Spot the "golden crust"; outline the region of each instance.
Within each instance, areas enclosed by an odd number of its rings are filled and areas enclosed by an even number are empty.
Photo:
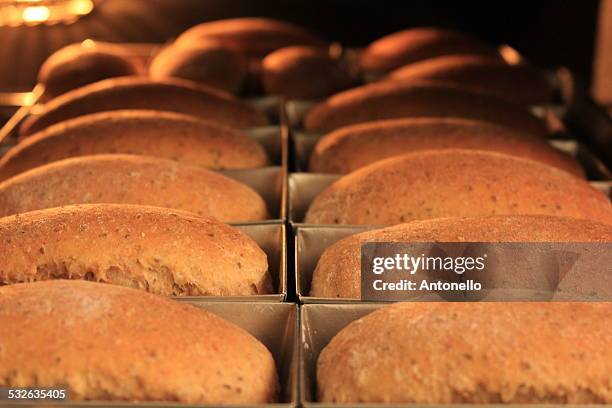
[[[0,259],[0,284],[56,279],[82,279],[128,286],[163,295],[253,295],[272,292],[271,278],[268,272],[266,255],[253,240],[236,229],[220,222],[188,213],[155,207],[109,204],[90,204],[69,206],[25,213],[0,219],[0,253],[11,254]]]
[[[548,131],[543,121],[530,114],[526,108],[469,86],[435,81],[384,81],[353,88],[334,95],[312,108],[305,117],[304,124],[307,129],[322,132],[328,132],[348,125],[378,120],[412,117],[457,117],[491,122],[537,135],[546,135]]]
[[[123,155],[95,155],[63,160],[33,169],[0,183],[0,216],[71,204],[106,203],[151,205],[182,210],[217,219],[224,222],[257,221],[268,218],[266,204],[259,194],[246,185],[228,177],[199,167],[183,165],[169,160],[143,156]]]
[[[578,163],[567,155],[551,147],[546,141],[517,130],[487,122],[456,118],[406,118],[371,122],[344,127],[323,136],[317,143],[311,155],[309,169],[314,172],[346,174],[364,166],[383,159],[415,151],[454,148],[494,151],[520,157],[527,158],[557,167],[584,179],[585,173]]]
[[[236,128],[243,128],[266,125],[267,119],[263,112],[258,111],[245,103],[235,99],[229,94],[214,88],[190,81],[175,79],[153,80],[147,77],[129,76],[98,81],[70,91],[46,103],[37,114],[26,119],[20,129],[21,135],[29,135],[58,122],[91,113],[113,110],[128,109],[155,109],[187,114],[215,121]]]
[[[277,389],[277,376],[274,360],[264,345],[241,328],[211,313],[193,306],[126,288],[98,283],[57,280],[0,287],[0,386],[7,387],[55,386],[69,389],[73,400],[159,401],[216,404],[253,404],[274,402]]]
[[[230,46],[249,58],[259,59],[280,48],[293,45],[305,45],[322,46],[326,43],[315,34],[299,26],[288,22],[265,18],[248,17],[250,18],[237,18],[214,21],[199,24],[187,30],[177,38],[176,43],[180,45],[187,43],[193,43],[208,39],[214,39]]]
[[[342,177],[319,194],[310,205],[304,222],[319,224],[351,224],[392,225],[413,220],[463,216],[534,214],[566,216],[599,221],[612,225],[612,208],[608,198],[585,181],[548,165],[499,153],[474,150],[450,149],[444,150],[415,152],[376,162]]]
[[[456,54],[484,55],[501,58],[496,49],[467,34],[448,29],[433,27],[422,27],[399,31],[381,38],[371,43],[363,52],[360,59],[360,64],[363,71],[379,75],[405,65],[418,61],[436,57],[441,55]]]
[[[459,84],[472,86],[494,94],[499,97],[508,99],[522,104],[531,105],[550,102],[554,96],[554,89],[543,73],[528,65],[509,65],[505,61],[490,56],[468,55],[447,55],[418,62],[399,68],[391,72],[387,78],[391,80],[440,80]]]
[[[317,367],[317,377],[319,401],[326,402],[412,403],[429,404],[462,403],[554,403],[559,404],[612,403],[612,385],[609,380],[612,369],[612,302],[590,303],[486,302],[478,303],[450,302],[446,303],[400,303],[380,309],[350,324],[336,335],[320,355]]]
[[[290,99],[316,99],[323,98],[348,87],[352,82],[349,73],[341,66],[340,62],[330,57],[328,50],[324,48],[301,46],[293,46],[280,49],[266,56],[262,61],[261,74],[264,88],[267,94],[280,95]]]
[[[241,130],[229,128],[207,120],[202,120],[192,116],[168,112],[144,110],[117,110],[86,115],[60,122],[25,138],[19,144],[8,151],[0,160],[0,179],[4,179],[29,169],[69,157],[110,153],[136,154],[171,159],[184,163],[214,169],[233,169],[263,167],[270,163],[262,146]]]
[[[612,226],[593,221],[562,217],[535,215],[512,215],[507,216],[472,217],[466,218],[448,218],[417,221],[349,236],[328,247],[321,256],[313,275],[310,295],[320,297],[361,298],[361,274],[360,245],[364,242],[529,242],[612,242]],[[591,285],[596,292],[604,292],[611,289],[599,286],[603,282],[596,279],[582,279],[581,284],[585,287]]]

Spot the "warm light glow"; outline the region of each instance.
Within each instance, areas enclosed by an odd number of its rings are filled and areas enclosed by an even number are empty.
[[[0,26],[36,25],[41,23],[50,24],[64,23],[67,24],[74,22],[80,17],[91,13],[94,8],[95,2],[99,2],[103,0],[0,0]]]
[[[50,11],[48,7],[42,6],[29,6],[23,10],[22,14],[22,18],[24,22],[28,23],[35,22],[42,22],[47,21],[50,15]]]
[[[507,45],[501,45],[498,50],[504,60],[510,65],[517,65],[522,63],[523,59],[522,55],[515,49]]]

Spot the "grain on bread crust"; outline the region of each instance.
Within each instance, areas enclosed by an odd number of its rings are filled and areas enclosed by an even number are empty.
[[[45,89],[43,97],[46,101],[70,90],[90,83],[113,77],[136,75],[139,73],[139,67],[127,58],[128,51],[121,45],[88,40],[80,43],[72,44],[62,48],[55,52],[42,64],[38,74],[38,83],[43,84]]]
[[[47,209],[0,218],[0,253],[12,255],[0,259],[0,285],[28,281],[58,279],[74,279],[89,280],[137,288],[161,295],[208,295],[217,296],[266,294],[272,290],[266,255],[251,238],[234,228],[215,220],[185,212],[155,207],[112,204],[89,204]]]
[[[470,87],[462,85],[422,80],[424,81],[385,81],[366,85],[350,89],[331,96],[324,101],[314,106],[307,114],[304,120],[305,127],[309,130],[327,132],[348,125],[378,120],[411,117],[458,117],[492,122],[536,135],[546,135],[548,131],[544,122],[531,114],[525,107]]]
[[[0,290],[0,387],[51,387],[68,388],[72,400],[159,401],[210,404],[260,404],[274,402],[279,387],[274,359],[264,345],[244,330],[214,314],[194,306],[123,287],[89,282],[59,280],[4,286]]]
[[[95,155],[62,160],[30,170],[0,183],[0,217],[13,214],[71,204],[106,203],[151,205],[182,210],[209,217],[225,222],[258,221],[268,218],[266,204],[260,195],[245,184],[221,174],[198,167],[185,165],[168,160],[151,157],[128,155]]]
[[[411,153],[373,163],[342,177],[328,187],[313,200],[306,214],[305,222],[319,224],[351,224],[392,225],[413,220],[463,216],[534,214],[566,216],[599,221],[612,225],[612,209],[609,198],[583,180],[556,168],[538,162],[489,151],[449,149]]]
[[[372,231],[351,235],[337,242],[326,249],[321,256],[313,274],[310,296],[334,298],[361,298],[361,270],[360,245],[365,242],[516,242],[612,242],[612,226],[594,221],[563,217],[536,215],[513,215],[505,216],[496,216],[459,218],[445,218],[412,222]],[[588,286],[590,291],[605,293],[612,290],[606,287],[597,286],[606,281],[596,279],[582,279],[583,293]],[[593,271],[594,275],[601,277],[607,273],[603,267],[600,271]],[[535,282],[544,277],[532,277]]]
[[[585,177],[584,171],[578,163],[569,156],[550,146],[546,141],[517,130],[487,122],[456,118],[407,118],[371,122],[343,127],[327,134],[319,139],[311,155],[309,170],[315,172],[345,174],[376,161],[406,153],[421,150],[455,148],[496,151],[545,163],[565,170],[579,177]]]
[[[29,169],[55,161],[76,156],[117,153],[145,155],[175,160],[182,163],[214,169],[233,169],[263,167],[269,164],[266,151],[259,143],[241,130],[223,126],[214,122],[187,115],[170,112],[142,110],[117,110],[86,115],[60,122],[27,137],[7,152],[0,160],[0,179],[4,179]]]
[[[411,302],[384,307],[348,325],[335,336],[320,354],[317,367],[318,400],[322,402],[414,403],[425,404],[470,403],[548,403],[560,404],[612,403],[612,385],[609,380],[612,367],[612,303],[606,302],[471,302],[423,303]]]
[[[551,83],[542,72],[529,65],[510,65],[502,60],[488,56],[470,55],[449,55],[429,59],[404,66],[391,72],[386,79],[393,80],[439,80],[466,85],[473,86],[507,99],[524,104],[531,105],[551,102],[554,96],[554,90]]]
[[[209,39],[215,39],[235,49],[248,58],[259,59],[280,48],[293,45],[305,45],[322,46],[326,43],[318,36],[304,28],[291,23],[268,18],[249,17],[247,18],[235,18],[201,23],[187,30],[177,38],[176,44],[181,45],[185,43],[195,43]]]
[[[172,77],[185,79],[203,83],[226,91],[235,94],[239,93],[243,86],[248,73],[247,62],[243,57],[230,48],[215,40],[209,39],[196,42],[168,46],[160,51],[152,60],[149,67],[149,73],[153,79],[162,79]]]
[[[496,49],[467,34],[448,29],[436,27],[421,27],[396,32],[378,39],[365,48],[360,57],[360,65],[362,70],[369,74],[381,75],[394,69],[408,64],[442,55],[455,54],[484,55],[502,58]]]
[[[267,119],[264,113],[220,90],[191,81],[176,79],[153,80],[147,77],[129,76],[98,81],[70,91],[53,99],[44,105],[32,116],[26,119],[20,129],[21,135],[29,135],[58,122],[91,113],[113,110],[130,109],[154,109],[189,114],[205,119],[211,120],[236,128],[244,128],[267,125]]]

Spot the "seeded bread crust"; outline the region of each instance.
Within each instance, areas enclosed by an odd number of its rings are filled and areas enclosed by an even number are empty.
[[[0,387],[54,387],[68,388],[72,400],[159,401],[206,404],[260,404],[274,402],[279,387],[274,360],[264,345],[244,330],[213,314],[197,307],[123,287],[90,282],[58,280],[0,287]]]
[[[533,105],[551,102],[554,96],[554,90],[550,82],[543,73],[528,65],[509,65],[505,61],[489,56],[467,55],[449,55],[429,59],[404,66],[391,72],[387,78],[391,80],[439,80],[476,87],[484,91],[493,93],[500,98],[505,98],[522,104]]]
[[[267,125],[268,121],[264,113],[220,90],[190,81],[175,79],[153,80],[146,77],[129,76],[102,80],[70,91],[46,103],[34,115],[27,118],[19,130],[22,135],[30,135],[58,122],[87,114],[113,110],[130,109],[150,109],[183,113],[215,121],[234,128],[244,128]]]
[[[612,403],[612,385],[609,380],[612,369],[612,352],[609,346],[612,341],[612,303],[498,302],[467,303],[463,302],[433,303],[412,302],[384,307],[350,324],[335,336],[320,355],[317,366],[318,397],[321,402],[413,403],[426,404],[467,403],[550,403],[561,404]]]
[[[494,151],[541,162],[567,171],[579,177],[585,178],[585,172],[578,163],[567,155],[551,147],[546,141],[517,130],[487,122],[456,118],[410,118],[377,121],[343,127],[325,135],[318,141],[311,155],[309,169],[314,172],[346,174],[376,161],[416,151],[455,148]]]
[[[485,55],[501,59],[500,55],[494,47],[490,46],[471,36],[452,30],[435,27],[424,27],[400,31],[383,37],[371,43],[363,52],[360,59],[361,69],[367,73],[381,75],[392,70],[411,63],[443,55],[454,54]]]
[[[138,288],[152,293],[169,296],[196,295],[224,296],[233,295],[253,295],[271,293],[272,289],[266,255],[253,240],[236,229],[220,222],[188,213],[155,207],[105,204],[90,204],[48,209],[0,218],[0,252],[12,255],[0,259],[0,284],[57,279],[88,280]]]
[[[8,151],[0,160],[0,179],[4,179],[32,168],[70,157],[98,154],[120,153],[152,156],[174,160],[182,163],[214,169],[233,169],[263,167],[270,164],[265,149],[242,130],[229,128],[213,122],[186,115],[169,112],[142,110],[122,110],[90,114],[60,122],[26,138]]]
[[[360,245],[365,242],[525,242],[612,242],[612,226],[593,221],[562,217],[535,215],[513,215],[507,216],[472,217],[466,218],[448,218],[410,222],[383,229],[370,231],[349,236],[328,247],[323,253],[313,274],[310,294],[317,297],[336,298],[350,298],[359,299],[361,295],[361,268]],[[584,288],[593,286],[588,290],[603,294],[611,290],[603,283],[612,278],[603,276],[607,273],[602,267],[602,271],[593,271],[593,274],[604,279],[581,279]]]
[[[416,152],[384,160],[371,164],[342,177],[328,187],[315,198],[308,209],[305,219],[306,223],[329,224],[393,225],[413,220],[452,217],[497,215],[534,214],[567,216],[612,224],[612,209],[609,198],[591,186],[585,181],[556,168],[544,164],[499,153],[474,150],[450,149],[444,150]]]
[[[328,132],[348,125],[378,120],[415,117],[455,117],[492,122],[535,135],[546,135],[548,131],[543,121],[530,114],[526,108],[469,86],[433,81],[398,81],[378,82],[350,89],[336,94],[316,105],[307,114],[304,121],[305,129],[322,132]]]
[[[260,221],[269,217],[263,198],[248,186],[231,178],[199,167],[183,165],[169,160],[143,156],[123,155],[95,155],[63,160],[33,169],[0,183],[0,216],[72,204],[105,203],[150,205],[182,210],[228,222]]]

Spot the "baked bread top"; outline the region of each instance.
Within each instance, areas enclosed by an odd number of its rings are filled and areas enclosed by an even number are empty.
[[[361,268],[360,245],[365,242],[516,242],[612,242],[612,225],[586,220],[564,217],[537,215],[499,215],[495,216],[458,218],[445,218],[410,222],[382,229],[351,235],[328,247],[321,256],[313,274],[310,296],[333,298],[337,297],[359,299],[361,295]],[[582,284],[586,287],[594,283],[601,285],[602,281],[582,279]],[[597,292],[606,292],[607,288],[592,288]],[[607,273],[602,270],[600,275]]]
[[[178,209],[228,222],[260,221],[269,217],[264,200],[258,193],[245,184],[221,174],[198,167],[185,165],[168,160],[151,157],[128,155],[94,155],[63,160],[33,169],[0,183],[0,216],[71,204],[102,203],[135,204],[150,205]]]
[[[350,324],[336,335],[321,353],[317,365],[318,398],[321,402],[446,404],[451,403],[546,403],[560,404],[612,403],[612,386],[609,381],[612,370],[612,303],[500,302],[469,303],[465,302],[431,303],[411,302],[384,307]]]
[[[275,401],[278,383],[274,360],[264,345],[241,328],[209,312],[194,306],[128,288],[92,282],[58,280],[5,286],[0,287],[0,385],[4,387],[60,387],[69,389],[71,400],[156,401],[209,404],[261,404]]]
[[[72,279],[89,280],[137,288],[161,295],[210,295],[215,296],[264,294],[272,291],[271,278],[269,274],[266,255],[251,238],[234,228],[209,218],[200,217],[189,213],[156,207],[110,204],[90,204],[47,209],[0,218],[0,252],[12,255],[0,258],[0,284],[53,279]]]
[[[499,153],[474,150],[448,149],[412,153],[376,162],[344,176],[329,186],[314,199],[307,212],[304,222],[319,224],[351,224],[392,225],[413,220],[463,216],[535,214],[567,216],[604,222],[612,225],[612,209],[609,198],[591,186],[585,181],[556,168],[540,163]]]
[[[391,119],[346,126],[326,134],[317,141],[310,158],[309,170],[315,172],[345,174],[376,161],[415,151],[454,148],[495,151],[542,162],[567,171],[572,174],[584,178],[585,174],[578,162],[558,150],[551,147],[545,140],[515,129],[488,122],[457,118],[422,118]]]
[[[27,137],[7,152],[0,160],[0,180],[32,168],[70,157],[97,154],[122,153],[144,155],[170,159],[183,163],[214,169],[233,169],[262,167],[269,164],[267,153],[261,145],[242,130],[230,128],[217,123],[191,116],[170,112],[143,110],[118,110],[85,115],[60,122],[32,135]]]
[[[46,103],[25,120],[20,129],[21,135],[29,135],[58,122],[86,114],[112,110],[129,109],[154,109],[189,114],[237,128],[245,128],[266,125],[268,121],[264,113],[220,90],[191,81],[176,79],[153,80],[146,77],[131,76],[103,80],[72,90]]]
[[[537,135],[546,135],[548,131],[543,121],[530,114],[526,108],[469,86],[433,81],[401,81],[384,81],[353,88],[336,94],[316,105],[307,114],[304,120],[305,129],[322,132],[328,132],[348,125],[378,120],[412,117],[456,117],[488,121]]]

